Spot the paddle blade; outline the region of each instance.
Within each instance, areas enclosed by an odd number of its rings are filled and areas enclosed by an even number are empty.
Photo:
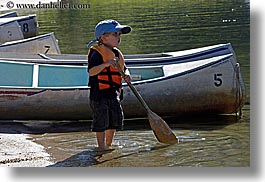
[[[151,127],[156,137],[159,142],[167,144],[171,144],[178,143],[179,141],[178,139],[167,124],[163,119],[153,112],[151,111],[149,111],[148,114],[148,119]]]

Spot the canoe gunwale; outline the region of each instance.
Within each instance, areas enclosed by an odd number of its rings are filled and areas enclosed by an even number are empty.
[[[215,52],[217,52],[228,49],[226,48],[228,47],[221,47],[217,49],[211,49],[203,51],[189,55],[175,56],[171,55],[167,57],[157,58],[145,58],[144,60],[141,58],[137,58],[132,61],[131,59],[129,64],[132,65],[136,64],[139,65],[146,64],[146,61],[148,61],[148,64],[159,64],[161,65],[166,63],[167,64],[172,64],[172,62],[184,63],[186,59],[194,59],[201,56],[214,53]],[[168,54],[170,54],[169,52]],[[175,59],[172,59],[173,58]]]

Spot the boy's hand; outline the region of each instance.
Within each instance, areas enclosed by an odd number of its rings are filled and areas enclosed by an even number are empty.
[[[131,82],[131,78],[130,75],[125,75],[124,78],[125,82],[127,83]]]
[[[117,63],[115,59],[111,60],[109,60],[103,64],[105,64],[105,67],[113,66],[115,68]]]

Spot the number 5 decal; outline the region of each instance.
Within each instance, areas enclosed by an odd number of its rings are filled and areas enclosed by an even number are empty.
[[[220,87],[221,86],[223,81],[222,80],[221,78],[222,74],[218,73],[220,74],[214,74],[214,85],[218,87]]]

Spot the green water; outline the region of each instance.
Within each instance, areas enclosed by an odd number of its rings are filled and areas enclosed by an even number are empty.
[[[132,1],[126,0],[92,1],[66,1],[77,4],[89,3],[91,8],[81,9],[46,9],[39,10],[35,9],[19,10],[19,14],[24,15],[36,12],[41,34],[54,32],[58,40],[62,53],[68,53],[87,54],[86,44],[93,39],[94,26],[103,19],[116,19],[122,24],[130,25],[134,30],[129,34],[122,36],[122,41],[120,47],[124,54],[155,53],[188,49],[223,43],[231,43],[235,51],[247,89],[249,96],[250,84],[250,12],[249,1],[239,0],[158,0]],[[243,108],[243,116],[239,120],[233,116],[222,117],[218,116],[205,116],[201,118],[175,118],[171,121],[167,120],[175,133],[181,140],[180,144],[163,148],[157,147],[157,143],[146,121],[117,133],[114,144],[118,150],[110,155],[109,159],[98,164],[89,151],[96,145],[93,133],[87,131],[83,132],[47,133],[43,135],[37,135],[35,141],[43,144],[52,155],[57,166],[89,166],[93,165],[100,166],[231,166],[240,167],[250,166],[250,106],[246,104]],[[91,162],[87,162],[82,156],[89,156],[93,158]],[[127,125],[136,121],[126,121]]]

